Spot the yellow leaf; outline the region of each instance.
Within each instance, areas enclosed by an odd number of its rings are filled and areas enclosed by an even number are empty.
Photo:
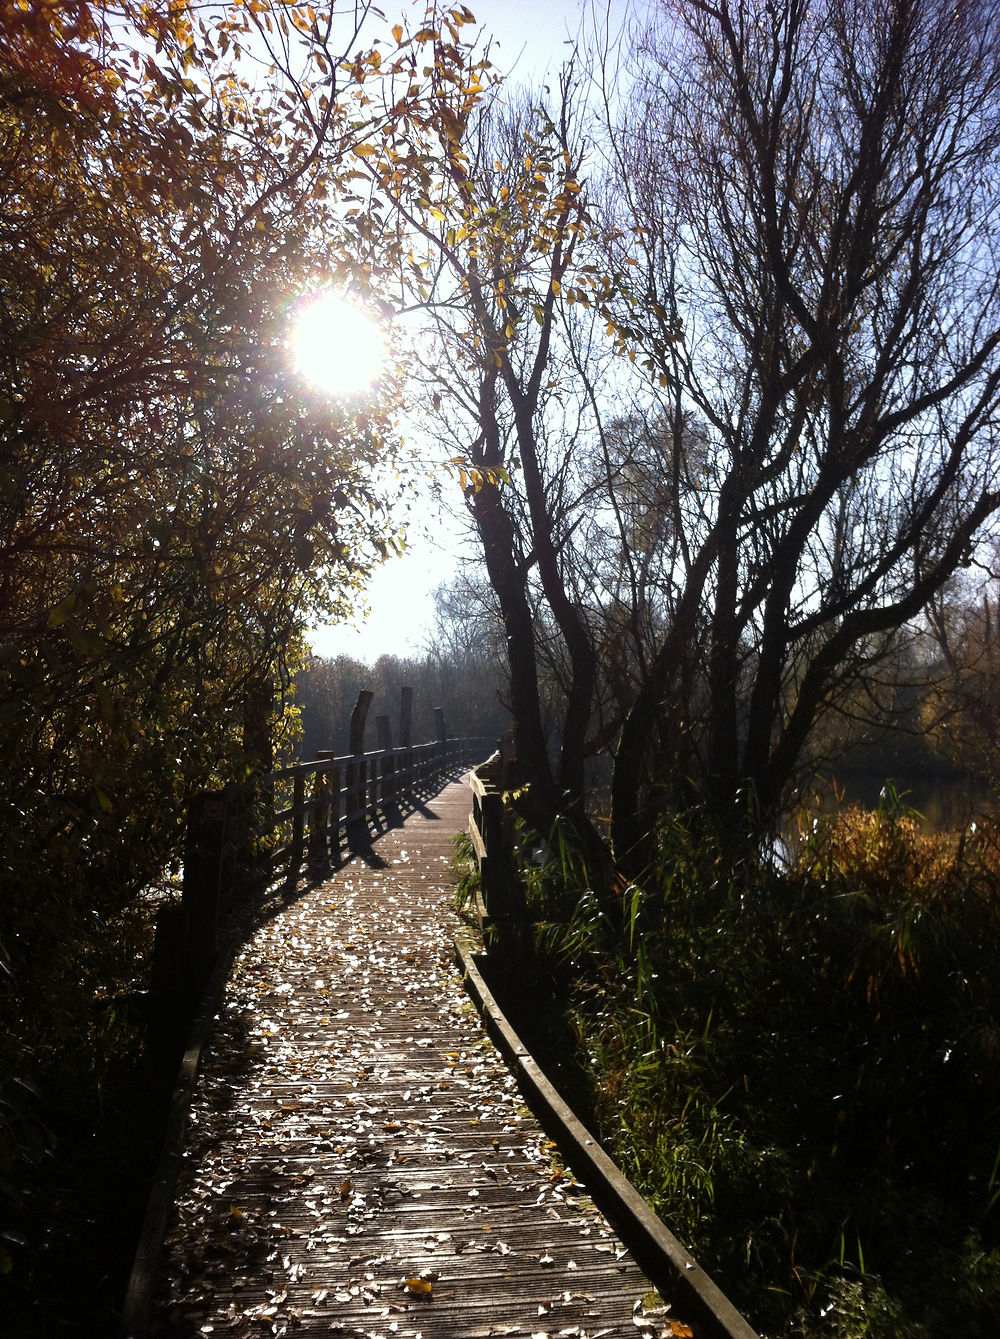
[[[61,626],[74,611],[77,604],[77,594],[73,593],[65,598],[51,610],[47,622],[47,627],[51,629]]]
[[[405,1291],[410,1295],[427,1297],[433,1294],[433,1286],[431,1282],[427,1280],[419,1278],[409,1278],[405,1280],[403,1287]]]
[[[379,152],[377,146],[368,144],[354,146],[353,153],[357,156],[362,158],[375,155]]]
[[[397,45],[401,44],[403,33],[402,25],[397,24],[392,27],[392,35],[397,44]]]

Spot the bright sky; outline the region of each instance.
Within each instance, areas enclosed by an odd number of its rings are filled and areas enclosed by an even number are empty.
[[[410,530],[408,551],[403,557],[390,559],[374,576],[366,593],[371,612],[360,626],[340,625],[313,629],[310,639],[314,653],[324,656],[349,655],[370,663],[383,654],[413,655],[425,645],[434,619],[433,591],[455,573],[459,548],[459,525],[429,499],[417,524]],[[564,44],[577,34],[589,0],[467,0],[483,34],[492,33],[496,40],[492,61],[502,72],[514,67],[514,79],[525,82],[542,79],[547,70],[556,69],[570,48]],[[614,10],[619,10],[624,0],[613,0]],[[384,5],[388,18],[392,5]]]

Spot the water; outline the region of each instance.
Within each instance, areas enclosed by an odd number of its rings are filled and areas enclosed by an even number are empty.
[[[889,780],[905,808],[917,812],[928,831],[958,830],[986,815],[995,815],[1000,809],[1000,800],[996,791],[953,774],[937,776],[923,774],[913,777],[899,776]],[[842,778],[815,787],[803,806],[809,812],[827,813],[852,805],[873,810],[878,808],[883,787],[887,783],[870,774],[846,774]]]

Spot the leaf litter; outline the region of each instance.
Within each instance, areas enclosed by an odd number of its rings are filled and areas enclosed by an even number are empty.
[[[357,1339],[442,1339],[455,1333],[459,1311],[463,1333],[596,1339],[611,1334],[683,1339],[692,1333],[658,1297],[537,1124],[465,995],[450,952],[456,921],[441,845],[448,849],[447,823],[414,816],[378,843],[383,868],[352,861],[332,879],[284,907],[253,933],[234,963],[197,1084],[153,1322],[163,1332],[275,1335],[312,1328]]]

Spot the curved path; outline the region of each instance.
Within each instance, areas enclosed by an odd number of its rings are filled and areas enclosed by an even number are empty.
[[[457,926],[452,885],[453,837],[467,825],[469,791],[455,782],[349,861],[328,881],[305,893],[262,925],[235,959],[202,1063],[190,1114],[186,1148],[149,1328],[151,1335],[280,1334],[480,1339],[489,1336],[689,1336],[683,1317],[661,1305],[646,1280],[527,1109],[510,1073],[486,1036],[451,958]]]

